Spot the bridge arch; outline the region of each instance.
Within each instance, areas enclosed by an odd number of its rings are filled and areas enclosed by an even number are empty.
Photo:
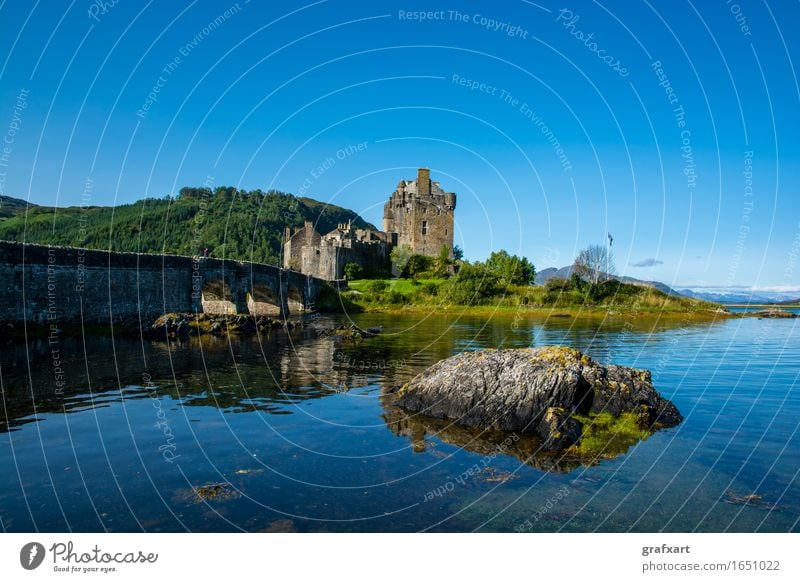
[[[294,315],[299,314],[305,311],[305,302],[302,290],[291,281],[287,286],[286,300],[288,311],[288,315]]]
[[[230,285],[222,278],[210,278],[203,282],[201,293],[201,297],[202,309],[204,313],[215,314],[237,314],[237,309],[235,299],[234,292]]]
[[[255,315],[280,316],[282,311],[280,296],[269,284],[253,284],[247,295],[247,303],[249,313]]]

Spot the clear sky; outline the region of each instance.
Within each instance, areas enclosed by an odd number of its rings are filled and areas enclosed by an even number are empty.
[[[176,193],[182,186],[206,184],[284,190],[351,208],[381,227],[382,206],[400,178],[414,178],[417,166],[427,166],[445,190],[458,192],[457,239],[469,259],[480,259],[499,247],[530,257],[539,269],[570,264],[578,249],[612,235],[619,272],[679,286],[800,287],[800,92],[798,85],[800,3],[786,1],[635,1],[554,3],[547,1],[274,2],[85,0],[31,1],[0,4],[0,133],[0,193],[48,205],[111,204]]]

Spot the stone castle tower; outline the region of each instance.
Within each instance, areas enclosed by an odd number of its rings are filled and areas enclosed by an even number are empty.
[[[390,253],[394,247],[406,245],[416,254],[438,257],[443,246],[448,246],[450,258],[453,257],[455,194],[441,190],[438,182],[430,181],[430,169],[420,168],[416,180],[401,180],[384,207],[384,231],[356,228],[351,223],[338,225],[336,229],[326,234],[319,233],[312,222],[306,221],[303,227],[285,230],[282,263],[285,268],[295,270],[327,280],[341,280],[345,275],[345,268],[348,263],[357,263],[371,273],[386,272],[390,267]]]
[[[384,233],[397,233],[393,244],[399,246],[408,245],[414,253],[437,257],[443,245],[447,245],[452,259],[454,235],[454,214],[456,203],[456,193],[442,191],[438,182],[430,180],[430,170],[426,168],[419,168],[416,181],[400,180],[396,189],[384,206]]]

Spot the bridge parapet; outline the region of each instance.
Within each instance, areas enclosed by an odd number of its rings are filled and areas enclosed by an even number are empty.
[[[210,313],[261,313],[285,317],[301,313],[312,305],[325,282],[272,265],[238,261],[230,259],[116,252],[0,241],[0,321],[25,321],[43,324],[50,322],[102,322],[136,320],[148,321],[165,313],[205,312]]]

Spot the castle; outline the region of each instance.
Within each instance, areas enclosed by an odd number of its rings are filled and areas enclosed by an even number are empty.
[[[354,228],[351,223],[339,224],[335,230],[323,235],[317,232],[310,221],[306,221],[304,226],[293,230],[287,227],[284,238],[283,257],[283,267],[328,280],[338,280],[344,278],[344,268],[349,263],[356,263],[368,270],[389,269],[391,250],[396,247],[408,246],[414,254],[438,257],[443,246],[447,247],[452,258],[453,247],[454,215],[457,194],[442,190],[439,183],[430,179],[430,169],[419,168],[416,180],[400,180],[396,189],[384,206],[384,231]]]

